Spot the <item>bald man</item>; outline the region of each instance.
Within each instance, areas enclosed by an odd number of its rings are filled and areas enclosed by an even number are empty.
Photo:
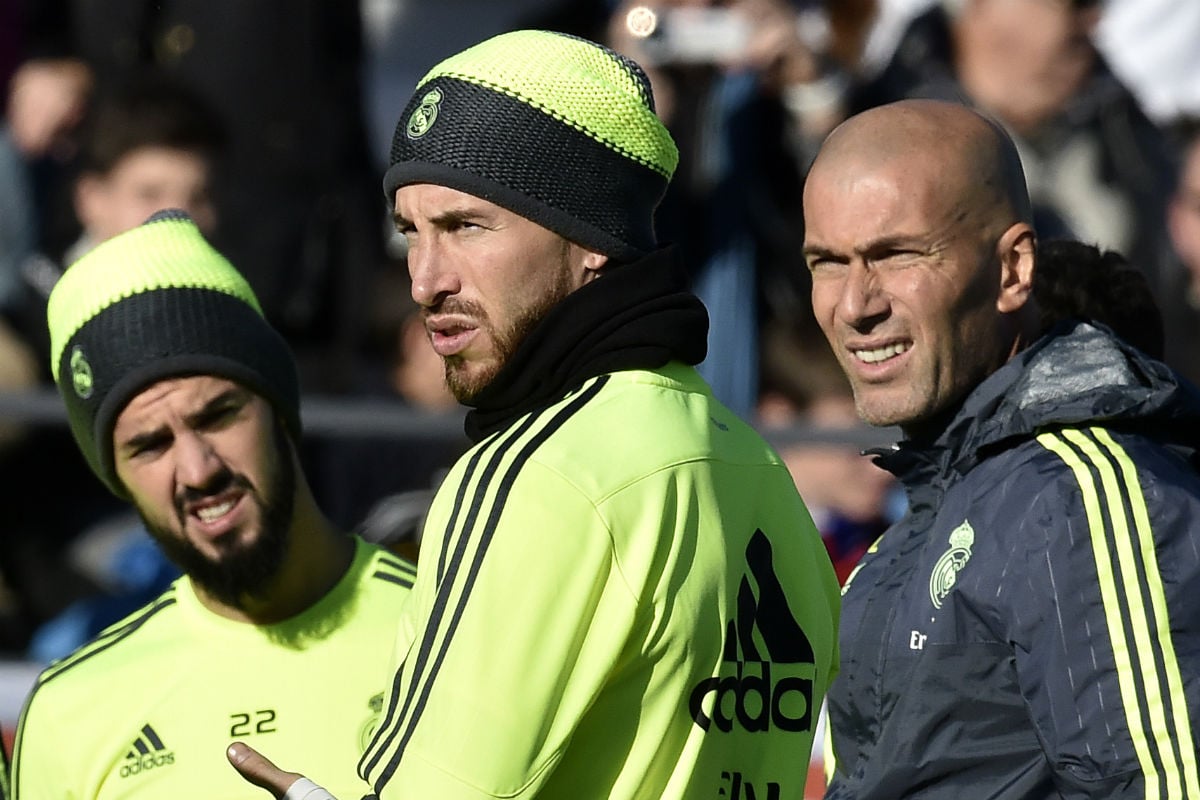
[[[911,510],[872,547],[851,576],[843,599],[840,672],[827,697],[832,738],[827,798],[895,798],[1200,797],[1197,763],[1200,710],[1200,395],[1171,372],[1092,323],[1068,321],[1041,337],[1032,292],[1036,245],[1020,164],[1011,142],[997,125],[963,106],[930,101],[903,101],[853,116],[831,134],[812,167],[805,189],[806,260],[812,276],[814,312],[854,389],[857,411],[869,424],[899,426],[906,438],[876,460],[906,484]]]

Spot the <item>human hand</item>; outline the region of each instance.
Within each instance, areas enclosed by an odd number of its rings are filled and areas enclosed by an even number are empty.
[[[92,72],[83,62],[75,59],[33,59],[22,64],[11,79],[7,115],[13,141],[21,153],[28,157],[39,157],[47,154],[68,130],[80,122],[84,114],[92,83]]]
[[[244,743],[235,742],[227,749],[227,756],[231,764],[246,781],[269,792],[278,800],[337,800],[330,793],[297,773],[284,771],[275,766],[271,761]]]
[[[632,58],[650,73],[651,68],[707,64],[726,70],[752,70],[761,74],[768,86],[775,88],[815,80],[819,74],[820,58],[802,34],[801,16],[789,0],[732,0],[719,4],[712,1],[698,3],[681,0],[622,0],[609,18],[606,42],[618,51]]]
[[[738,59],[728,66],[753,69],[763,74],[768,83],[777,87],[814,80],[818,75],[820,57],[801,36],[798,13],[789,1],[783,0],[732,0],[728,7],[750,22],[750,34],[745,48]]]

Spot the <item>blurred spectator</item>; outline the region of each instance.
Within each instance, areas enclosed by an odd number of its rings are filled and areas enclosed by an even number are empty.
[[[785,462],[827,548],[840,584],[844,583],[863,554],[899,514],[895,504],[904,502],[893,475],[876,466],[855,442],[855,433],[863,428],[855,409],[851,387],[819,329],[806,337],[798,325],[777,322],[764,328],[762,342],[762,385],[758,407],[758,421],[768,429],[784,430],[788,427],[805,426],[810,440],[776,446]]]
[[[6,309],[16,302],[21,292],[21,266],[33,252],[36,245],[36,235],[32,194],[23,158],[17,150],[6,125],[0,120],[0,310]]]
[[[168,207],[186,211],[207,235],[215,231],[217,219],[210,196],[213,170],[226,143],[224,123],[203,98],[179,82],[155,78],[137,79],[98,102],[84,127],[79,172],[74,189],[74,209],[83,229],[83,239],[74,246],[65,262],[72,263],[93,245],[139,225],[156,212]]]
[[[36,242],[35,223],[33,215],[33,199],[23,157],[15,143],[8,125],[6,105],[0,101],[0,308],[4,308],[16,294],[20,284],[19,274],[20,264],[34,249]],[[8,97],[10,79],[22,55],[24,26],[21,0],[0,0],[0,98]]]
[[[0,460],[0,472],[12,495],[7,507],[6,535],[0,550],[0,568],[13,586],[15,623],[9,640],[0,646],[19,651],[31,635],[31,656],[42,662],[64,654],[88,636],[158,593],[176,574],[149,543],[137,519],[128,516],[87,470],[64,426],[31,428]],[[79,172],[73,185],[74,210],[82,224],[81,236],[67,249],[62,263],[43,254],[28,258],[22,263],[20,292],[3,311],[19,335],[11,345],[27,351],[34,377],[48,385],[50,356],[45,301],[64,268],[95,245],[140,224],[162,207],[186,209],[210,231],[216,218],[208,196],[211,168],[224,143],[224,130],[215,112],[195,93],[171,78],[145,76],[95,98],[77,136]],[[73,499],[69,504],[45,504],[42,487],[51,485]],[[9,371],[20,362],[13,355]]]
[[[229,127],[229,151],[215,176],[213,198],[220,220],[212,241],[245,269],[270,319],[296,347],[306,390],[344,390],[362,342],[368,279],[382,258],[384,212],[378,188],[380,170],[368,149],[362,106],[362,40],[359,2],[340,0],[157,0],[41,0],[30,5],[28,55],[14,79],[9,108],[14,134],[27,155],[70,159],[70,143],[93,85],[100,92],[153,68],[191,83],[221,115]],[[44,216],[44,238],[63,245],[71,239]],[[53,203],[41,206],[50,215]]]
[[[875,0],[868,32],[855,73],[862,79],[872,79],[885,69],[894,56],[897,46],[913,19],[942,0]]]
[[[378,339],[378,352],[382,358],[382,376],[388,390],[412,408],[435,414],[457,411],[462,409],[446,384],[444,362],[431,346],[419,305],[411,298],[411,282],[402,263],[384,273],[376,291],[372,308],[373,329]]]
[[[1169,143],[1164,135],[1145,115],[1133,94],[1112,74],[1090,39],[1101,10],[1097,0],[963,0],[935,5],[910,22],[887,68],[856,91],[852,111],[907,97],[928,97],[960,101],[977,106],[1003,123],[1016,140],[1034,203],[1037,227],[1042,236],[1076,238],[1127,254],[1133,263],[1146,270],[1153,289],[1161,300],[1165,287],[1155,270],[1160,262],[1165,201],[1173,181]]]
[[[773,318],[789,319],[808,306],[807,286],[791,265],[803,233],[799,228],[799,188],[806,165],[825,134],[843,118],[848,73],[857,63],[875,10],[875,0],[620,0],[553,3],[544,13],[524,18],[522,26],[558,30],[606,42],[643,65],[655,88],[657,111],[680,146],[680,167],[655,220],[660,239],[679,245],[696,291],[710,312],[709,355],[699,368],[722,400],[743,417],[755,413],[759,329]]]
[[[804,40],[797,7],[786,0],[737,0],[727,3],[673,1],[650,3],[627,0],[616,5],[607,24],[607,42],[645,67],[654,88],[658,111],[680,147],[680,166],[655,219],[660,239],[679,245],[694,288],[710,314],[709,353],[699,368],[720,399],[745,418],[752,417],[756,400],[759,327],[765,318],[790,316],[796,304],[808,302],[793,282],[791,264],[801,239],[797,224],[806,143],[817,142],[841,116],[836,72],[816,43]],[[825,80],[834,82],[833,91],[821,89]]]
[[[372,437],[328,437],[310,444],[306,461],[322,506],[336,523],[415,561],[421,520],[445,472],[469,446],[461,422],[464,411],[447,388],[443,361],[432,348],[419,307],[411,298],[409,277],[402,261],[381,272],[372,295],[367,356],[355,393],[399,405],[411,411],[445,418],[447,425],[431,429],[426,436],[381,439]]]
[[[396,116],[406,101],[412,88],[431,65],[483,38],[505,31],[529,27],[525,21],[530,15],[542,19],[562,8],[567,14],[567,24],[579,25],[595,19],[608,0],[460,0],[444,3],[409,0],[361,0],[366,56],[365,60],[366,106],[372,151],[383,157],[388,154],[395,128]],[[560,29],[551,24],[536,24],[541,28]],[[595,33],[603,28],[588,29]]]
[[[166,559],[136,515],[120,513],[102,520],[91,527],[65,550],[64,557],[67,567],[84,576],[96,587],[95,593],[80,598],[33,630],[25,656],[34,662],[45,664],[66,656],[106,628],[155,598],[181,574],[179,568]]]
[[[77,171],[71,186],[72,212],[81,224],[80,234],[57,259],[47,252],[23,261],[21,292],[7,310],[19,330],[34,349],[48,381],[49,344],[45,321],[46,298],[64,269],[97,244],[137,226],[163,207],[188,211],[206,233],[212,233],[217,219],[209,196],[213,167],[226,142],[223,124],[215,111],[187,85],[164,77],[139,77],[97,98],[79,129]]]
[[[1097,48],[1118,78],[1131,89],[1150,118],[1161,127],[1167,127],[1183,116],[1200,114],[1200,48],[1195,47],[1200,38],[1200,4],[1178,0],[1102,0],[1096,4],[1100,11],[1093,38]],[[892,58],[907,26],[918,16],[939,3],[953,11],[967,0],[873,0],[874,11],[867,39],[857,71],[868,77],[875,77]]]
[[[1049,240],[1038,242],[1033,289],[1041,317],[1043,333],[1064,319],[1077,318],[1102,323],[1126,341],[1153,358],[1162,360],[1164,356],[1164,329],[1163,316],[1144,274],[1128,262],[1120,253],[1073,240]]]
[[[1183,0],[1103,0],[1101,18],[1096,33],[1096,42],[1116,73],[1131,87],[1152,119],[1162,126],[1170,125],[1183,116],[1200,114],[1200,3]]]
[[[1200,117],[1181,122],[1178,127],[1182,158],[1177,185],[1168,205],[1168,230],[1172,253],[1168,268],[1171,279],[1166,297],[1170,300],[1163,304],[1166,317],[1167,339],[1167,361],[1194,383],[1200,385]]]
[[[32,253],[33,243],[32,215],[26,188],[23,163],[12,146],[6,128],[0,122],[0,392],[16,392],[33,388],[39,383],[39,360],[34,348],[13,322],[12,317],[22,295],[21,266]],[[8,458],[8,447],[23,434],[24,426],[16,423],[0,422],[0,459]]]
[[[36,386],[38,382],[38,364],[30,348],[0,315],[0,393],[27,390]],[[25,436],[26,427],[18,423],[12,423],[0,417],[0,459],[7,458],[9,449]]]

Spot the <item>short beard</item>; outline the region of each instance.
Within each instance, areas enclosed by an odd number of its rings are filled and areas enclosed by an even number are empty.
[[[262,504],[262,528],[252,545],[226,554],[219,560],[212,560],[175,532],[151,523],[140,508],[139,513],[147,530],[163,551],[164,555],[210,596],[229,607],[244,609],[247,600],[262,600],[270,591],[274,578],[279,574],[289,549],[289,535],[294,507],[296,475],[288,437],[283,424],[277,415],[272,429],[278,467],[265,477],[261,492],[256,494]],[[222,490],[231,483],[252,492],[254,488],[244,476],[229,473],[212,489],[213,493]]]
[[[504,330],[496,329],[481,307],[474,303],[453,304],[455,311],[470,314],[480,321],[481,325],[490,335],[495,346],[496,362],[486,370],[474,374],[455,368],[462,364],[462,359],[452,356],[444,358],[446,385],[458,402],[468,406],[489,385],[493,382],[499,373],[511,360],[513,355],[529,334],[553,308],[560,304],[573,290],[569,282],[568,273],[570,242],[564,239],[558,269],[559,281],[552,286],[550,291],[521,313]]]

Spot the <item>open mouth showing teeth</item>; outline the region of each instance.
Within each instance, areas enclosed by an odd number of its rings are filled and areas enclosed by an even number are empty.
[[[230,500],[220,504],[203,508],[196,511],[196,515],[204,522],[210,522],[215,520],[227,513],[232,509],[236,502],[235,500]]]
[[[896,356],[905,352],[909,349],[910,345],[906,343],[895,343],[880,348],[865,350],[858,350],[854,351],[854,355],[860,360],[867,363],[876,363],[881,362]]]

